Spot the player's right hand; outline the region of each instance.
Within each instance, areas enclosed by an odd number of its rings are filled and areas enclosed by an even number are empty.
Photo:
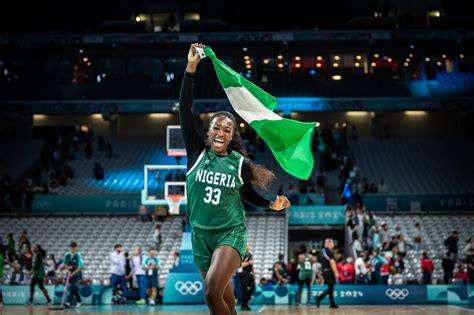
[[[204,48],[206,46],[200,43],[195,43],[193,44],[192,44],[188,53],[188,66],[189,64],[193,65],[197,65],[200,62],[201,58],[197,52],[196,49],[196,47],[200,48]]]

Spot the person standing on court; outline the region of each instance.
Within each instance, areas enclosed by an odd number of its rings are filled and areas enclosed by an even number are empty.
[[[146,276],[145,272],[142,267],[143,261],[145,260],[145,256],[142,252],[142,250],[139,246],[135,250],[135,255],[132,260],[132,274],[135,275],[138,286],[139,292],[139,300],[135,304],[142,305],[146,304]]]
[[[35,256],[34,257],[33,267],[30,288],[30,298],[26,305],[33,305],[33,300],[35,287],[37,284],[44,295],[47,300],[47,305],[51,305],[52,301],[48,294],[48,293],[44,286],[45,270],[44,260],[46,256],[46,252],[42,249],[40,245],[36,244],[37,245],[33,245],[32,250]]]
[[[240,273],[241,291],[242,298],[241,299],[241,311],[250,311],[251,309],[248,304],[251,297],[255,291],[255,281],[253,269],[253,257],[250,251],[250,247],[247,242],[246,252],[243,259],[241,264],[242,272]]]
[[[329,294],[330,308],[338,308],[334,300],[334,286],[336,281],[339,277],[339,271],[338,273],[336,262],[334,258],[334,254],[332,251],[334,247],[334,241],[329,238],[324,241],[324,247],[321,251],[319,258],[322,266],[322,273],[324,280],[328,287],[320,296],[316,298],[316,306],[319,308],[321,300],[323,300]]]
[[[152,248],[149,251],[149,257],[145,258],[142,264],[142,268],[146,273],[146,285],[147,291],[149,298],[149,306],[155,306],[155,301],[157,296],[158,288],[158,271],[160,268],[160,263],[158,257],[157,258],[158,253],[156,249]]]
[[[114,296],[117,285],[121,285],[120,286],[122,293],[122,301],[126,300],[127,289],[126,286],[126,271],[125,267],[126,263],[126,259],[123,252],[123,248],[121,244],[116,244],[113,251],[110,256],[111,284]]]
[[[77,243],[73,241],[70,244],[70,250],[65,256],[63,262],[63,269],[68,269],[70,274],[69,275],[69,302],[65,303],[65,307],[70,308],[74,297],[76,297],[76,308],[80,307],[82,301],[79,292],[78,283],[82,278],[82,274],[83,262],[82,257],[78,251],[77,253]]]
[[[303,287],[305,284],[307,288],[307,304],[309,304],[310,298],[311,289],[312,273],[312,265],[313,261],[311,255],[307,252],[307,248],[303,243],[300,247],[300,253],[298,256],[299,273],[298,280],[299,285],[298,292],[298,296],[297,305],[301,304],[301,300]]]

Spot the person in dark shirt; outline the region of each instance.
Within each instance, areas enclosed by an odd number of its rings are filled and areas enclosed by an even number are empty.
[[[246,252],[242,261],[241,267],[243,271],[240,273],[240,277],[241,295],[242,293],[241,302],[241,311],[250,311],[251,309],[248,304],[251,297],[255,291],[255,281],[253,269],[253,257],[250,251],[250,247],[248,243],[247,245]]]
[[[453,231],[452,235],[447,238],[444,242],[445,245],[450,255],[452,255],[452,259],[455,261],[457,260],[458,250],[458,244],[459,240],[457,231]]]
[[[442,261],[442,266],[444,274],[444,282],[445,284],[449,284],[451,279],[453,278],[454,274],[455,263],[451,256],[451,253],[448,251]]]
[[[36,244],[37,245],[33,245],[32,250],[35,256],[34,259],[30,289],[30,294],[29,301],[25,304],[29,305],[33,305],[33,300],[35,287],[37,284],[47,300],[47,304],[50,305],[52,301],[49,296],[47,291],[44,286],[45,270],[44,260],[46,256],[46,252],[42,249],[40,245]]]
[[[320,296],[316,298],[316,305],[319,309],[320,301],[329,295],[330,304],[330,308],[338,308],[334,300],[334,286],[336,281],[339,277],[339,271],[338,273],[336,262],[334,258],[334,254],[332,251],[334,247],[334,240],[327,238],[324,243],[324,247],[322,250],[318,259],[320,261],[322,269],[322,273],[324,280],[328,287]]]
[[[474,255],[469,255],[466,260],[468,277],[468,281],[469,285],[474,285]]]

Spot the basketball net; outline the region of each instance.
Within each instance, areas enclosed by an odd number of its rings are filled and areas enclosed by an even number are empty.
[[[166,196],[166,199],[168,203],[169,209],[169,214],[174,215],[179,215],[180,205],[184,197],[183,195],[175,194],[170,194]]]

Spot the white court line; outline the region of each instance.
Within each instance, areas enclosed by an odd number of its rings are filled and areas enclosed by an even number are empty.
[[[257,312],[260,313],[266,309],[266,305],[265,305]]]

